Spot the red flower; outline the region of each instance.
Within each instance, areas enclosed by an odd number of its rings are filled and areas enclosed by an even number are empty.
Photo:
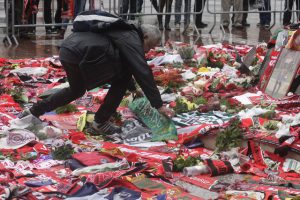
[[[226,85],[226,90],[232,90],[237,89],[237,86],[233,83],[229,83],[231,84]]]
[[[173,101],[171,102],[170,102],[169,106],[172,108],[176,107],[176,103],[177,102]]]
[[[228,103],[232,106],[236,106],[240,104],[241,103],[237,100],[233,98],[229,98],[228,101]]]

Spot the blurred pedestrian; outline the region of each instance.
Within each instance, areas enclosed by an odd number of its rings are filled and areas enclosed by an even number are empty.
[[[51,9],[52,0],[44,0],[44,20],[45,24],[52,24],[52,7]],[[55,15],[55,23],[60,23],[62,22],[61,15],[62,4],[62,0],[57,0],[57,7]],[[47,34],[58,33],[59,29],[60,31],[60,26],[56,27],[48,26],[45,27],[46,33]]]
[[[74,1],[72,0],[61,0],[63,1],[62,4],[62,23],[69,23],[70,20],[73,20],[74,16]],[[63,39],[68,25],[63,25],[61,28],[59,37]]]
[[[184,0],[184,27],[188,27],[190,23],[190,19],[191,5],[191,0]],[[182,11],[182,4],[183,0],[175,0],[175,13],[181,13]],[[175,14],[175,29],[180,29],[181,18],[181,14]]]
[[[201,10],[201,13],[195,15],[195,24],[197,28],[203,28],[207,27],[207,24],[202,21],[202,16],[204,11],[205,5],[206,0],[195,0],[194,11],[196,12],[200,12]]]
[[[262,13],[259,13],[260,22],[256,25],[259,27],[263,27],[268,28],[270,27],[271,17],[271,12],[266,12]],[[257,9],[260,11],[271,11],[271,5],[270,0],[264,0],[264,6]]]
[[[233,6],[234,11],[243,11],[243,1],[239,0],[222,0],[221,2],[222,12],[229,12],[231,7]],[[234,20],[232,26],[238,28],[239,28],[243,27],[242,23],[243,15],[242,13],[235,13],[234,18]],[[229,26],[230,22],[230,17],[229,13],[225,13],[221,14],[221,22],[223,26],[223,27],[227,28]]]
[[[300,7],[300,0],[289,0],[285,0],[285,9],[286,11],[284,12],[283,21],[283,25],[286,26],[290,25],[291,23],[292,12],[290,11],[293,9],[293,5],[295,1],[296,1],[296,10],[298,10],[297,15],[297,22],[299,22],[300,20],[300,11],[299,13]]]
[[[80,13],[84,11],[85,11],[86,1],[87,0],[74,0],[74,17],[75,17]]]
[[[137,5],[138,7],[137,2],[138,4],[137,0],[122,0],[121,12],[119,13],[123,14],[122,17],[125,20],[135,20],[135,16],[133,15],[126,15],[128,12],[128,10],[130,14],[136,14],[137,12]]]
[[[163,13],[164,12],[164,8],[166,7],[165,12],[167,13],[171,13],[172,11],[172,0],[159,0],[159,13]],[[165,28],[165,30],[171,30],[170,26],[169,25],[171,16],[170,14],[166,14],[165,17],[165,23],[163,26],[163,15],[158,15],[157,17],[158,19],[159,29],[162,30]]]

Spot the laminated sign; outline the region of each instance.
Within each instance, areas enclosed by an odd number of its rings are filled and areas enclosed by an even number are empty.
[[[171,119],[168,118],[159,113],[156,109],[152,107],[149,101],[145,98],[140,98],[135,100],[129,104],[129,108],[142,120],[145,125],[149,127],[152,133],[152,141],[173,140],[177,140],[177,131],[175,126]]]

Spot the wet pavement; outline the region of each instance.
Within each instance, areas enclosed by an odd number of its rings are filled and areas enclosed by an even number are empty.
[[[201,30],[199,36],[195,31],[191,30],[186,34],[182,34],[180,30],[164,31],[162,33],[163,42],[168,40],[175,41],[180,41],[192,44],[203,45],[219,43],[242,44],[255,45],[261,42],[265,41],[267,42],[272,34],[273,29],[270,31],[264,28],[258,28],[253,25],[249,28],[248,28],[227,30],[227,31],[224,35],[219,28],[215,30],[212,34],[209,34],[209,28]],[[47,57],[53,55],[57,55],[59,50],[60,45],[63,40],[56,35],[45,36],[44,31],[42,30],[38,30],[37,35],[28,37],[27,39],[19,39],[19,46],[14,46],[8,47],[1,43],[0,46],[0,56],[8,58],[17,58],[40,57]],[[71,32],[72,31],[67,31],[66,36]]]
[[[206,6],[203,16],[203,21],[208,24],[208,27],[203,29],[199,29],[199,36],[195,30],[190,29],[184,34],[182,34],[182,30],[174,30],[174,16],[171,17],[170,25],[172,29],[171,31],[163,31],[162,34],[163,42],[170,40],[175,41],[180,41],[192,44],[202,45],[219,43],[221,42],[233,44],[242,44],[255,45],[259,43],[259,42],[268,41],[273,32],[277,29],[281,27],[282,15],[283,14],[277,13],[275,19],[272,13],[272,25],[275,21],[275,26],[270,30],[263,28],[256,27],[256,25],[259,21],[259,14],[253,13],[248,14],[248,22],[251,26],[240,29],[231,27],[228,28],[224,34],[220,28],[220,15],[216,15],[216,25],[211,34],[209,33],[214,23],[214,15],[208,13]],[[46,35],[43,27],[38,27],[36,30],[36,35],[29,36],[29,39],[19,39],[19,46],[6,47],[3,43],[0,43],[0,57],[16,58],[37,57],[45,57],[58,54],[59,46],[62,41],[57,35]],[[157,24],[156,15],[151,15],[140,18],[144,23]],[[273,10],[278,10],[282,9],[282,0],[276,0],[272,2]],[[43,23],[42,3],[41,2],[38,15],[38,25]],[[154,12],[148,0],[143,9],[149,13]],[[220,1],[216,1],[216,12],[220,11]],[[104,0],[105,9],[109,10],[109,4]],[[66,36],[71,33],[71,28],[69,25]],[[210,1],[209,8],[213,8],[213,1]],[[191,21],[193,21],[193,17],[191,15]],[[113,5],[110,5],[112,10]]]

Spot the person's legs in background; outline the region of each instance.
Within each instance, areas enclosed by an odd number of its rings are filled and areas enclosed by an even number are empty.
[[[44,20],[45,24],[52,24],[52,17],[51,6],[52,0],[44,0]],[[46,26],[45,29],[46,30],[46,34],[51,34],[52,32],[52,27],[48,26]]]
[[[61,18],[62,12],[62,4],[63,4],[62,0],[57,0],[57,7],[55,15],[55,23],[60,24],[58,23],[62,23],[62,16]],[[55,26],[54,29],[54,31],[59,32],[60,32],[61,26]]]
[[[123,14],[127,14],[129,9],[129,0],[122,0],[121,8],[120,9],[120,13]],[[127,20],[127,17],[129,16],[125,15],[122,15],[122,19]]]
[[[78,16],[77,15],[85,10],[86,0],[75,0],[74,3],[74,17]]]
[[[165,16],[165,30],[171,30],[170,26],[169,25],[171,16],[172,15],[168,14]],[[173,12],[172,11],[172,0],[166,0],[166,12],[169,13]]]
[[[184,26],[186,29],[189,25],[190,23],[190,19],[191,13],[190,15],[191,9],[191,0],[185,0],[185,4],[184,11],[185,12],[184,17]]]
[[[166,3],[167,0],[159,0],[159,8],[158,6],[159,13],[163,13],[164,7]],[[165,29],[163,27],[162,18],[163,20],[163,15],[157,15],[159,27],[160,31],[161,30]]]
[[[250,25],[251,24],[247,23],[248,13],[243,13],[242,24],[242,25],[247,27],[250,26]],[[249,11],[249,0],[243,0],[243,11]]]
[[[243,18],[243,14],[241,13],[235,13],[234,19],[234,23],[233,26],[237,28],[239,28],[243,27],[242,22]],[[243,11],[243,2],[240,0],[234,0],[234,10],[237,11]]]
[[[73,0],[63,0],[62,9],[63,10],[62,13],[62,23],[69,23],[70,19],[73,18],[73,14],[74,4]],[[60,33],[60,38],[63,39],[66,31],[67,29],[67,25],[63,25],[61,28]]]
[[[195,24],[197,28],[204,28],[208,25],[204,23],[203,24],[202,17],[205,6],[205,4],[206,0],[196,0],[195,2],[194,11],[197,12],[203,11],[199,14],[196,14],[195,19]]]
[[[89,0],[89,10],[95,10],[95,0]]]
[[[294,2],[294,0],[285,0],[285,9],[286,11],[284,12],[283,21],[283,25],[286,26],[291,24],[291,20],[292,14],[291,10],[292,10]]]
[[[229,26],[230,22],[230,17],[228,13],[224,13],[222,14],[221,15],[221,22],[224,28],[227,28]],[[222,12],[229,12],[230,10],[231,4],[231,0],[222,0],[221,2]]]
[[[130,9],[129,13],[133,14],[137,13],[137,9],[138,5],[137,4],[137,0],[129,0],[130,8]],[[135,16],[134,15],[130,15],[129,17],[128,15],[128,19],[133,20],[135,20]]]
[[[182,9],[182,1],[184,0],[175,0],[175,13],[180,13]],[[182,14],[175,14],[175,29],[180,29],[181,15]]]
[[[300,0],[296,0],[296,9],[299,10],[300,10]],[[297,14],[297,23],[300,23],[300,12],[299,11],[295,14]]]
[[[267,12],[269,13],[261,13],[259,14],[260,22],[260,26],[267,28],[271,27],[270,26],[271,18],[271,12]],[[271,5],[270,0],[265,0],[264,2],[264,6],[263,8],[259,8],[259,11],[270,11],[271,9]]]
[[[30,2],[28,2],[28,6],[27,10],[28,9],[27,13],[28,19],[28,24],[36,24],[37,18],[37,14],[38,10],[39,0],[34,0]],[[27,30],[28,30],[28,34],[35,34],[36,30],[36,27],[28,27]]]
[[[142,0],[138,0],[137,3],[138,4],[137,8],[137,12],[140,13],[142,12],[143,5],[144,1]]]
[[[157,0],[150,0],[152,5],[154,8],[157,13],[159,11],[158,4]]]

